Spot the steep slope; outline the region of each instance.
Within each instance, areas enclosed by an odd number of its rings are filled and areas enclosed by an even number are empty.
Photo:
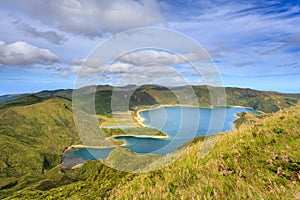
[[[263,111],[268,113],[275,112],[281,109],[297,104],[297,99],[293,97],[297,96],[296,94],[292,97],[287,95],[289,95],[290,94],[285,94],[273,92],[261,91],[254,90],[250,89],[234,88],[227,87],[226,90],[227,104],[230,105],[239,105]]]
[[[42,99],[38,97],[29,96],[22,99],[16,100],[14,102],[22,103],[22,105],[0,109],[0,180],[0,188],[10,188],[13,184],[20,188],[24,187],[30,182],[34,182],[42,174],[60,163],[60,154],[69,146],[74,143],[79,144],[80,140],[75,130],[72,115],[71,106],[71,102],[67,100],[59,98]],[[24,102],[30,103],[35,102],[31,105],[27,105]]]
[[[200,198],[215,199],[294,199],[299,198],[300,190],[300,150],[298,147],[300,143],[300,106],[282,111],[262,120],[255,124],[244,126],[237,132],[223,133],[214,149],[203,159],[198,157],[201,146],[201,142],[194,145],[180,160],[158,173],[147,174],[139,176],[128,183],[114,188],[110,195],[110,199],[134,198],[135,195],[141,199],[149,197],[153,198],[174,199],[182,198],[187,199]],[[146,184],[140,187],[138,187],[141,180]]]
[[[205,158],[200,158],[199,154],[202,144],[202,140],[196,140],[189,150],[178,160],[166,168],[149,173],[139,174],[132,174],[118,171],[111,169],[96,161],[87,162],[84,166],[78,169],[70,170],[55,168],[48,172],[47,179],[42,181],[34,187],[27,188],[9,197],[8,199],[57,199],[61,198],[70,199],[183,199],[298,199],[300,192],[300,151],[298,147],[300,143],[300,105],[281,111],[270,116],[256,121],[255,123],[241,126],[239,130],[221,134],[217,143],[210,153]],[[59,187],[54,185],[61,182],[63,176],[76,182]],[[48,184],[53,187],[43,187]]]

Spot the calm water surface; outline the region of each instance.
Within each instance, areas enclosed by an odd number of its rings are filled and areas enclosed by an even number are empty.
[[[118,139],[125,140],[127,144],[125,147],[139,154],[155,153],[156,154],[165,155],[172,152],[176,148],[180,146],[184,143],[198,136],[204,136],[219,133],[233,129],[233,123],[237,118],[236,114],[240,112],[250,112],[258,114],[259,112],[249,108],[231,107],[214,107],[213,109],[181,106],[172,106],[168,107],[161,107],[157,109],[141,111],[139,115],[145,119],[143,123],[147,126],[155,128],[169,135],[168,139],[139,138],[128,136],[115,137]],[[73,149],[65,153],[62,158],[65,167],[71,167],[82,163],[86,160],[94,160],[107,157],[109,153],[113,148],[102,149],[92,148],[82,148],[78,149]]]

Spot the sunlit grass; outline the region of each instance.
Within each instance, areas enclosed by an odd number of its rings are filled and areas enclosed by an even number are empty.
[[[297,199],[300,192],[300,105],[286,109],[270,115],[258,116],[247,114],[241,117],[238,130],[221,134],[217,143],[210,153],[203,158],[198,155],[203,146],[203,138],[194,141],[178,160],[170,156],[152,163],[149,167],[155,166],[159,168],[172,159],[176,161],[161,169],[146,173],[136,174],[119,171],[108,167],[97,161],[88,161],[82,167],[74,169],[63,169],[56,165],[60,162],[59,156],[68,145],[81,143],[74,129],[70,101],[54,98],[36,104],[0,109],[0,138],[0,159],[0,198],[7,196],[11,199]],[[138,163],[133,160],[124,159],[116,152],[106,161],[113,165],[122,164],[126,165],[131,161],[139,167],[143,167],[143,163]],[[176,153],[180,154],[184,149],[178,149]],[[121,159],[121,163],[114,159]],[[111,120],[106,117],[102,120]]]

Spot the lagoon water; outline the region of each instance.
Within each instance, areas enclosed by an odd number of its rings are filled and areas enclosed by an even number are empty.
[[[212,109],[208,108],[204,108],[181,106],[171,106],[169,107],[161,107],[157,109],[140,111],[140,115],[144,120],[143,124],[147,126],[155,128],[165,133],[169,136],[167,139],[143,138],[139,138],[130,136],[122,136],[115,138],[125,140],[127,144],[124,148],[130,149],[136,153],[141,154],[155,153],[156,154],[165,155],[172,152],[176,148],[182,145],[186,142],[198,136],[205,136],[231,130],[234,126],[233,123],[237,118],[236,113],[245,112],[260,113],[249,108],[233,107],[215,107]],[[107,157],[109,153],[113,148],[104,149],[86,148],[81,148],[79,149],[74,149],[67,152],[63,155],[63,161],[65,166],[68,167],[82,163],[86,160],[93,160]]]

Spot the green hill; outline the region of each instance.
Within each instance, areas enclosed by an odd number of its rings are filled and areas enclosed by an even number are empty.
[[[195,199],[199,198],[214,199],[222,199],[226,198],[235,199],[293,199],[299,192],[300,153],[298,149],[300,128],[300,105],[293,107],[297,102],[297,94],[293,95],[236,88],[226,88],[228,104],[250,107],[270,113],[281,110],[274,114],[255,115],[247,113],[239,114],[240,118],[235,122],[238,131],[222,134],[216,146],[209,155],[202,159],[198,156],[204,138],[194,139],[192,147],[177,161],[164,169],[149,173],[141,174],[134,174],[117,171],[106,166],[96,161],[88,161],[79,169],[62,169],[58,165],[61,161],[60,155],[69,145],[81,143],[75,130],[72,113],[72,106],[70,100],[73,90],[44,91],[0,104],[0,198],[17,199],[57,199],[61,198],[84,199],[106,198],[111,199]],[[132,96],[130,102],[130,108],[135,109],[140,106],[160,104],[178,104],[176,97],[169,88],[148,85],[138,88]],[[113,88],[109,86],[98,86],[96,94],[96,110],[98,114],[110,116],[111,110],[110,104]],[[126,166],[128,160],[135,160],[136,155],[121,148],[113,152],[104,162],[111,166],[118,164]],[[193,86],[200,106],[210,106],[209,93],[206,86]],[[89,103],[83,95],[80,100],[84,111]],[[143,168],[143,162],[139,162],[135,165],[129,166],[135,169]],[[150,155],[144,157],[155,162],[157,155]],[[135,86],[128,86],[120,89],[125,92]],[[86,87],[87,95],[91,95],[92,87]],[[177,87],[176,90],[185,90],[185,87]],[[184,148],[178,148],[178,152]]]
[[[30,182],[34,182],[40,179],[40,175],[57,165],[61,162],[60,155],[68,146],[75,143],[80,145],[80,140],[75,130],[70,101],[59,98],[44,99],[34,96],[29,96],[22,99],[15,100],[5,104],[0,104],[4,107],[9,107],[0,109],[0,180],[0,188],[9,188],[14,185],[19,189],[27,186]]]
[[[91,99],[93,99],[93,91],[96,91],[95,96],[95,108],[97,114],[107,115],[111,115],[111,103],[113,91],[117,89],[120,95],[125,94],[132,89],[137,88],[131,97],[129,107],[133,110],[140,106],[162,104],[178,104],[178,100],[172,91],[178,91],[182,93],[190,91],[187,86],[175,87],[171,88],[171,89],[164,87],[152,85],[144,85],[139,87],[135,86],[114,87],[106,85],[101,85],[97,86],[89,86],[80,89],[84,95],[79,96],[80,103],[83,110],[90,113],[91,111],[89,107]],[[298,99],[300,99],[300,94],[293,94],[283,93],[264,91],[260,91],[247,88],[241,88],[225,87],[227,105],[241,106],[253,108],[268,113],[275,112],[281,109],[289,107],[297,104]],[[204,85],[202,86],[192,86],[198,101],[199,106],[207,107],[211,105],[209,89],[213,87]],[[71,100],[73,90],[70,89],[66,90],[43,91],[30,95],[29,98],[35,97],[42,98],[59,97]],[[23,101],[23,98],[13,101],[0,104],[0,108],[7,106],[6,104],[12,105],[19,100]],[[186,104],[190,104],[196,101],[189,99],[188,98]],[[123,102],[116,102],[116,105],[121,104]],[[6,99],[7,94],[2,98]],[[25,100],[25,102],[29,102],[29,100]]]
[[[267,113],[275,112],[281,109],[286,108],[293,105],[296,105],[298,101],[296,93],[295,95],[272,92],[259,91],[250,89],[235,88],[231,88],[227,87],[226,90],[227,104],[230,105],[239,105],[247,107],[250,107],[254,109],[260,110]]]
[[[227,105],[240,106],[248,107],[268,113],[279,111],[281,109],[287,108],[290,106],[296,105],[298,101],[296,94],[291,96],[286,94],[271,92],[259,91],[250,89],[234,88],[230,88],[225,88]],[[158,86],[145,85],[140,87],[135,91],[131,97],[130,102],[130,108],[135,110],[135,107],[146,105],[165,104],[177,104],[179,103],[176,96],[172,91],[179,91],[183,94],[190,91],[185,86],[172,88],[172,90],[167,88]],[[211,105],[210,98],[209,90],[210,86],[192,86],[198,101],[199,106],[206,107]],[[110,107],[108,108],[104,106],[102,97],[104,92],[108,93],[108,89],[104,91],[99,91],[96,93],[96,112],[101,114],[103,109],[107,113],[111,113]],[[107,102],[111,100],[111,95],[105,95]],[[193,100],[187,99],[186,104],[192,104]],[[97,108],[102,106],[101,110]]]
[[[152,172],[140,174],[134,174],[118,171],[110,168],[97,161],[88,161],[82,167],[75,169],[62,169],[58,166],[48,170],[40,163],[45,163],[45,153],[50,149],[58,153],[62,151],[64,146],[72,143],[72,135],[65,135],[65,128],[70,121],[69,101],[55,98],[31,105],[0,110],[1,118],[8,116],[9,120],[1,120],[1,135],[2,147],[7,144],[6,148],[1,148],[1,168],[2,176],[8,173],[11,166],[15,167],[10,176],[1,179],[1,197],[7,196],[7,199],[298,199],[300,191],[300,151],[298,147],[300,142],[300,105],[261,117],[253,116],[243,116],[246,123],[241,123],[238,130],[221,134],[217,143],[210,153],[204,158],[198,157],[204,139],[195,140],[190,148],[180,159],[163,169]],[[122,149],[118,149],[109,156],[106,162],[112,165],[118,160],[125,165],[128,159],[126,155],[133,157],[133,153],[126,150],[122,154]],[[58,131],[44,132],[39,136],[41,126],[47,126],[48,123],[55,127],[61,131],[58,135],[66,136],[64,141],[52,135]],[[14,154],[15,163],[10,163],[9,167],[3,156],[8,153],[3,150],[11,149],[9,154]],[[10,124],[12,129],[2,129]],[[56,163],[48,159],[48,163],[52,165]],[[58,120],[59,116],[68,121]],[[18,177],[12,175],[18,173]],[[24,129],[28,130],[20,133]]]

